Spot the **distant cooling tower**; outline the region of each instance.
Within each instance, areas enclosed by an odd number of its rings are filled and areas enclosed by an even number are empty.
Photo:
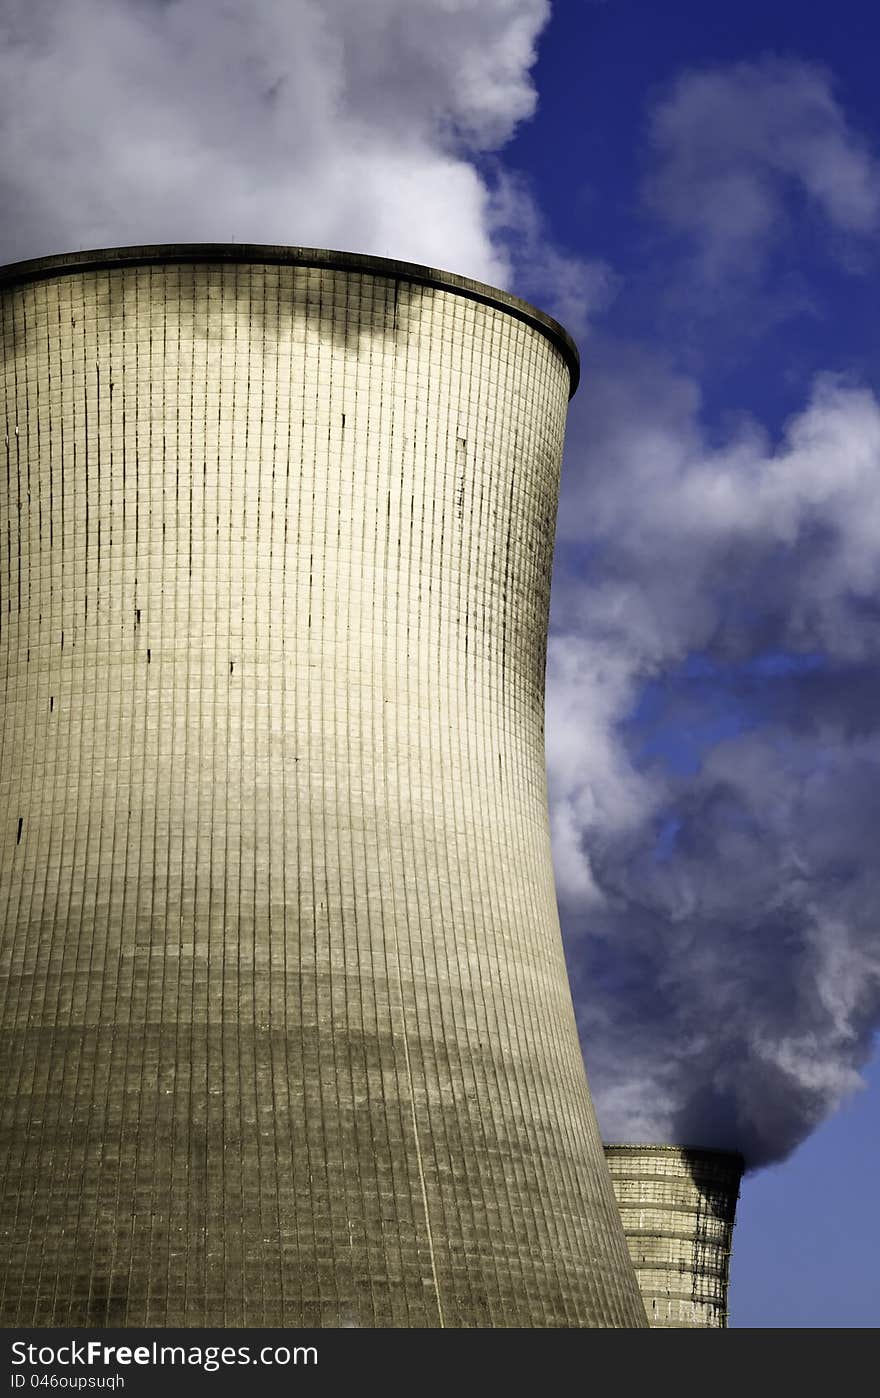
[[[731,1247],[736,1205],[744,1162],[738,1154],[687,1147],[636,1145],[605,1145],[605,1151],[627,1239],[650,1324],[659,1328],[721,1328],[727,1325],[727,1298]]]
[[[75,254],[0,270],[5,458],[0,487],[2,762],[0,769],[0,923],[2,966],[2,1325],[638,1326],[645,1320],[586,1086],[559,931],[549,845],[543,737],[546,628],[562,434],[578,356],[564,330],[539,312],[493,289],[421,267],[303,249],[180,246]]]

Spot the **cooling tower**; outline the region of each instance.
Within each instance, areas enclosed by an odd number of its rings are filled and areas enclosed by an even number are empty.
[[[698,1148],[644,1145],[605,1145],[605,1153],[650,1326],[661,1328],[726,1328],[729,1267],[736,1205],[744,1163],[739,1154]]]
[[[3,712],[0,778],[0,910],[3,966],[2,1325],[392,1326],[641,1326],[645,1319],[588,1095],[561,944],[550,856],[543,742],[543,683],[553,534],[566,401],[577,372],[577,352],[561,327],[520,301],[454,276],[378,259],[286,248],[186,246],[74,254],[1,271],[5,469],[0,482]]]

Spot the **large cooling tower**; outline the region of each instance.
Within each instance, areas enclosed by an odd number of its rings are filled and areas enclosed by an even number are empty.
[[[0,781],[0,918],[2,922],[2,1325],[636,1326],[646,1323],[585,1083],[560,938],[549,849],[543,739],[543,680],[552,546],[564,417],[578,357],[562,328],[521,301],[449,275],[381,260],[288,248],[186,246],[75,254],[0,271],[6,464],[0,481],[3,711]]]
[[[744,1162],[739,1154],[698,1148],[645,1145],[606,1145],[605,1151],[629,1247],[652,1328],[721,1328],[727,1325],[727,1297],[731,1248],[736,1206]]]

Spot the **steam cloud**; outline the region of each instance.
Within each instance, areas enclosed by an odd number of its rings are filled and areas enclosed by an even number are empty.
[[[0,188],[3,261],[91,246],[183,240],[285,243],[338,247],[450,267],[466,275],[504,282],[510,277],[508,259],[492,238],[491,192],[473,163],[473,153],[497,149],[536,105],[529,74],[537,35],[549,16],[546,0],[181,0],[8,0],[0,16]]]
[[[592,586],[561,581],[548,684],[550,752],[559,890],[572,947],[590,1074],[605,1135],[615,1139],[673,1140],[740,1148],[752,1165],[785,1155],[856,1085],[880,1014],[877,842],[880,796],[878,627],[880,404],[866,391],[824,380],[775,451],[750,435],[712,453],[687,416],[667,437],[649,402],[621,403],[621,385],[595,375],[584,391],[580,443],[594,516]],[[674,734],[672,763],[656,756],[663,733]],[[669,400],[691,396],[679,385],[668,383]]]
[[[693,237],[701,271],[712,279],[760,270],[765,253],[791,226],[792,194],[799,212],[812,211],[842,233],[854,235],[875,232],[880,221],[880,171],[860,137],[849,128],[826,73],[806,63],[769,57],[755,63],[741,63],[724,70],[685,73],[654,107],[650,135],[657,162],[646,189],[655,212],[665,223]]]
[[[856,1086],[880,1018],[880,880],[876,857],[880,810],[880,402],[866,387],[825,374],[774,444],[755,422],[741,422],[719,446],[702,424],[699,386],[643,348],[597,341],[570,422],[548,682],[548,735],[558,883],[594,1097],[605,1138],[706,1144],[741,1149],[753,1167],[785,1156]],[[875,230],[880,199],[878,168],[844,121],[824,73],[776,61],[682,77],[653,113],[659,166],[647,183],[652,206],[689,219],[697,283],[732,257],[731,230],[707,217],[710,145],[719,152],[711,178],[740,191],[753,185],[764,214],[748,231],[750,294],[761,291],[761,273],[795,200],[814,195],[830,231]]]
[[[606,1137],[738,1146],[753,1165],[782,1157],[856,1085],[880,1011],[876,836],[880,803],[880,605],[880,405],[868,388],[826,375],[776,444],[746,423],[719,446],[702,423],[698,384],[641,346],[616,344],[608,333],[593,337],[570,425],[548,679],[548,732],[554,845],[562,910],[594,1095]],[[105,245],[185,240],[275,242],[346,248],[441,266],[534,296],[577,330],[612,301],[619,279],[610,268],[555,249],[526,185],[495,156],[537,100],[529,75],[548,0],[5,0],[0,21],[0,261]],[[719,286],[756,289],[797,208],[807,207],[843,249],[876,232],[880,214],[878,165],[846,122],[824,72],[776,60],[682,76],[653,109],[646,200],[654,218],[691,251],[684,294],[705,305]]]

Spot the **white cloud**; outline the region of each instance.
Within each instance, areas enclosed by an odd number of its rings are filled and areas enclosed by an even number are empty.
[[[880,1012],[880,951],[875,844],[879,769],[880,537],[880,402],[864,388],[824,375],[775,445],[747,420],[724,442],[710,442],[702,424],[697,386],[642,352],[625,352],[600,342],[572,414],[560,520],[562,536],[548,674],[548,751],[555,860],[589,1067],[603,1130],[618,1139],[696,1139],[745,1148],[755,1163],[784,1155],[856,1085]],[[748,662],[769,651],[823,655],[822,668],[794,672],[759,698],[757,722],[715,741],[692,776],[656,761],[639,766],[627,720],[649,679],[663,690],[668,726],[680,743],[700,720],[700,702],[681,680],[681,665],[696,651],[735,675],[734,704],[748,701]]]
[[[0,17],[0,258],[10,260],[89,246],[182,240],[275,242],[336,247],[423,262],[504,285],[512,276],[507,256],[493,241],[489,191],[471,159],[472,151],[498,148],[534,109],[536,97],[529,75],[539,32],[549,16],[548,0],[195,0],[65,0],[65,4],[11,2]]]
[[[778,602],[786,604],[779,641],[803,648],[824,647],[853,659],[874,636],[843,624],[842,609],[854,593],[870,600],[880,586],[880,404],[869,390],[828,375],[817,377],[809,402],[788,424],[781,442],[773,449],[758,425],[744,418],[727,442],[712,448],[699,426],[699,393],[694,383],[641,354],[616,365],[598,363],[589,375],[572,411],[565,505],[559,516],[562,539],[581,539],[604,560],[590,589],[578,596],[593,631],[613,637],[643,670],[706,644],[717,630],[719,560],[726,559],[731,583],[737,570],[752,569],[759,557],[783,548],[793,557],[819,527],[824,533],[809,569],[796,575],[781,571]],[[560,604],[570,606],[564,580]],[[750,574],[741,570],[740,583],[747,586]],[[765,609],[773,609],[772,597],[761,600]]]
[[[703,272],[714,281],[757,265],[788,223],[787,201],[792,193],[800,195],[834,230],[851,235],[875,234],[880,223],[880,167],[858,135],[849,128],[826,70],[792,59],[765,58],[757,62],[684,73],[653,109],[650,130],[655,167],[645,187],[651,207],[669,226],[694,238]]]

